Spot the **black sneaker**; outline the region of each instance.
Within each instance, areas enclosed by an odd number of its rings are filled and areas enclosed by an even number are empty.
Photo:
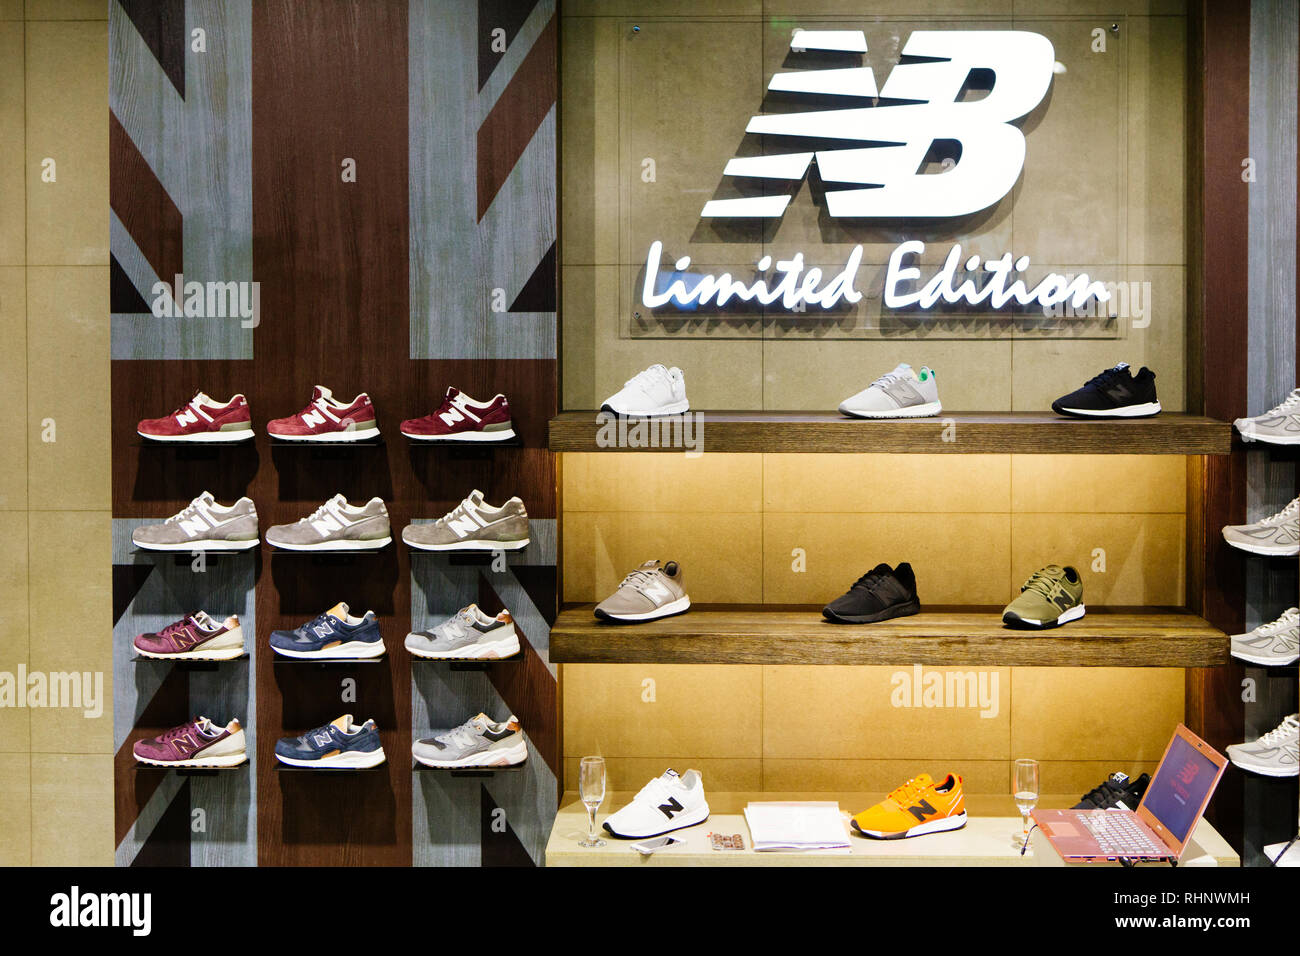
[[[1075,805],[1073,809],[1108,809],[1126,807],[1131,810],[1136,810],[1150,781],[1150,774],[1143,773],[1135,781],[1130,781],[1127,775],[1121,772],[1116,772],[1087,794]]]
[[[1110,418],[1148,417],[1158,414],[1161,410],[1154,383],[1155,374],[1145,366],[1134,376],[1127,363],[1120,363],[1114,367],[1104,371],[1090,380],[1081,388],[1053,402],[1051,408],[1058,414],[1071,417]]]
[[[895,570],[882,563],[858,580],[846,594],[832,602],[822,610],[828,620],[839,623],[874,623],[897,617],[916,614],[920,609],[913,570],[909,563],[901,563]]]

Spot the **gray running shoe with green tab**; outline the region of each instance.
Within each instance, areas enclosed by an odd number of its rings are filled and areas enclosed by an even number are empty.
[[[1022,587],[1020,595],[1004,609],[1003,622],[1013,627],[1038,628],[1054,627],[1084,617],[1085,611],[1082,580],[1077,570],[1071,566],[1064,567],[1052,564],[1036,571]]]

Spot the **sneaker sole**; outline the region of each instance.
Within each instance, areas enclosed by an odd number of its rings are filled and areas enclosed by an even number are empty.
[[[133,754],[135,761],[146,766],[170,769],[227,769],[239,766],[247,762],[248,758],[246,752],[225,755],[208,758],[193,758],[184,760],[168,761],[162,761],[145,758]]]
[[[621,833],[611,828],[608,821],[602,823],[602,828],[609,834],[617,839],[634,840],[648,839],[690,827],[699,825],[707,820],[710,814],[708,806],[704,805],[680,816],[674,820],[673,825],[665,828],[638,834]]]
[[[144,650],[133,644],[134,651],[141,657],[152,660],[169,661],[223,661],[235,659],[244,655],[245,650],[242,644],[238,647],[222,648],[210,651],[193,651],[162,654]]]
[[[1270,545],[1262,545],[1235,541],[1225,533],[1224,538],[1229,545],[1239,550],[1258,555],[1277,557],[1288,557],[1300,554],[1300,546]]]
[[[372,428],[324,433],[311,435],[285,435],[267,431],[268,435],[278,441],[291,442],[345,442],[362,441],[380,436],[380,429]]]
[[[920,612],[920,606],[919,601],[913,601],[906,604],[894,605],[870,615],[840,615],[824,607],[823,614],[827,620],[835,623],[854,624],[876,623],[897,617],[914,615]]]
[[[278,549],[292,551],[373,551],[382,549],[392,542],[390,536],[379,539],[332,541],[328,541],[313,545],[284,543],[268,540],[269,544]]]
[[[1252,429],[1243,429],[1239,423],[1234,423],[1236,429],[1245,443],[1260,442],[1268,444],[1289,446],[1300,445],[1300,434],[1268,435]]]
[[[460,542],[445,544],[423,544],[412,542],[403,537],[403,541],[411,548],[426,551],[463,551],[467,550],[482,551],[516,551],[521,550],[529,545],[530,539],[506,542],[472,539]]]
[[[366,769],[384,764],[386,757],[381,747],[379,750],[371,752],[342,752],[333,756],[317,759],[288,758],[277,753],[275,758],[280,762],[290,766],[327,770],[339,770]]]
[[[652,410],[642,411],[623,411],[606,404],[602,404],[600,411],[608,412],[621,417],[634,418],[660,417],[683,414],[689,410],[689,401],[684,401],[662,406]]]
[[[271,644],[274,653],[288,658],[324,660],[349,660],[370,659],[383,656],[386,649],[382,640],[373,642],[350,642],[319,651],[303,651],[289,650]]]
[[[858,409],[853,409],[843,404],[837,409],[843,414],[854,417],[868,419],[882,419],[928,417],[938,415],[942,410],[941,404],[937,401],[926,404],[901,408],[890,411],[885,411]]]
[[[901,839],[954,830],[963,828],[967,821],[967,813],[964,811],[959,814],[924,822],[905,831],[897,832],[871,831],[860,828],[856,821],[851,821],[851,826],[853,830],[864,836],[884,840]]]
[[[257,547],[259,539],[231,541],[227,540],[204,539],[185,543],[166,544],[144,543],[133,540],[133,545],[139,549],[154,551],[178,551],[182,552],[197,551],[226,550],[247,550]]]
[[[1230,655],[1237,660],[1262,666],[1287,666],[1296,663],[1300,658],[1300,654],[1286,658],[1270,658],[1245,654],[1233,650]]]
[[[1004,624],[1013,625],[1021,625],[1028,628],[1039,629],[1046,629],[1053,628],[1072,621],[1085,617],[1086,607],[1083,603],[1065,611],[1054,620],[1046,622],[1023,618],[1010,611],[1005,612],[1002,619]]]
[[[1230,761],[1239,768],[1249,772],[1276,778],[1296,777],[1300,773],[1300,769],[1295,766],[1287,767],[1280,767],[1264,764],[1251,764],[1229,755]]]
[[[1146,403],[1118,408],[1102,410],[1075,409],[1062,406],[1052,405],[1053,410],[1059,414],[1072,417],[1091,418],[1117,418],[1150,417],[1160,413],[1162,409],[1159,401],[1151,403]]]
[[[690,607],[689,595],[648,612],[644,612],[637,614],[616,614],[598,609],[594,611],[596,617],[607,620],[626,622],[642,622],[675,615],[686,612]]]
[[[451,761],[439,761],[435,759],[422,757],[413,752],[413,756],[416,761],[426,766],[443,769],[484,768],[519,765],[527,761],[527,744],[523,742],[508,749],[486,754],[477,754]]]
[[[414,657],[430,660],[481,660],[504,659],[519,654],[521,647],[516,636],[508,640],[479,644],[464,647],[452,652],[436,652],[411,648],[408,644],[406,648]],[[408,638],[416,636],[412,634]]]
[[[152,441],[170,443],[232,443],[246,441],[254,437],[253,429],[241,430],[229,432],[219,432],[197,433],[192,435],[170,436],[151,435],[137,430],[137,434],[141,437]]]
[[[515,431],[511,428],[503,431],[485,432],[472,432],[456,433],[448,435],[424,435],[409,433],[402,430],[401,434],[411,440],[416,441],[435,443],[441,442],[450,443],[462,442],[491,443],[512,440],[516,437]]]

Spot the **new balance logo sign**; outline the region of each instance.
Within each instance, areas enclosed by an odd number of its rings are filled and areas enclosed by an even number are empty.
[[[670,797],[666,803],[659,805],[658,809],[669,819],[672,819],[675,813],[681,812],[684,808],[675,798]]]
[[[177,422],[181,425],[197,424],[198,420],[198,415],[192,410],[187,410],[176,414]]]
[[[754,116],[745,130],[749,133],[821,141],[849,141],[858,145],[731,159],[723,172],[729,177],[801,182],[814,161],[824,183],[827,212],[834,217],[875,218],[945,218],[971,214],[995,204],[1009,192],[1021,174],[1026,152],[1025,135],[1010,123],[1025,116],[1042,101],[1051,84],[1055,60],[1053,46],[1043,35],[1022,31],[921,31],[911,34],[902,50],[905,61],[894,67],[879,90],[871,67],[777,73],[767,89],[787,94],[874,99],[871,106]],[[780,218],[793,195],[770,195],[708,201],[701,217]],[[866,38],[861,31],[797,31],[790,43],[794,55],[810,50],[866,53]],[[958,144],[959,158],[949,169],[933,174],[919,172],[937,140]],[[973,71],[992,71],[995,80],[986,97],[967,101],[958,100]]]
[[[304,423],[313,427],[321,426],[325,424],[326,418],[324,414],[318,411],[302,412],[301,417]]]

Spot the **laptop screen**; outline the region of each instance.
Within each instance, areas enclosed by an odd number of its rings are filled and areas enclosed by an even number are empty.
[[[1144,795],[1142,804],[1169,832],[1180,843],[1185,842],[1196,821],[1207,793],[1214,785],[1218,771],[1217,765],[1181,736],[1175,736],[1165,758]]]

